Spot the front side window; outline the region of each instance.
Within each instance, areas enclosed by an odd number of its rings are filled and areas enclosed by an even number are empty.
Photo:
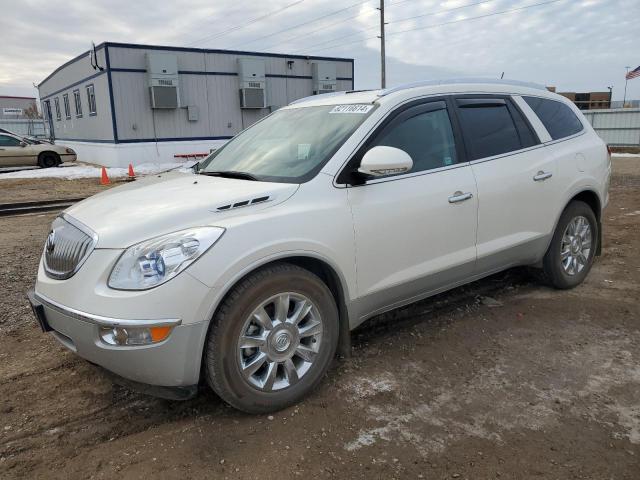
[[[5,135],[0,135],[0,146],[6,147],[19,146],[21,142],[17,138]]]
[[[302,183],[314,177],[339,148],[374,109],[374,105],[330,105],[324,106],[289,108],[279,110],[239,134],[201,163],[200,170],[203,174],[218,172],[243,172],[259,180],[290,183]]]
[[[457,159],[454,137],[449,117],[446,108],[439,109],[413,115],[409,114],[409,118],[400,119],[399,123],[393,124],[376,139],[371,146],[386,146],[398,148],[406,152],[413,159],[413,166],[409,173],[444,167],[456,163]],[[421,108],[417,106],[414,110]]]
[[[61,119],[61,112],[60,108],[59,99],[58,97],[55,97],[54,101],[56,114],[56,118],[59,122]]]
[[[96,105],[95,96],[94,85],[92,84],[86,87],[89,112],[90,115],[95,115],[96,113]]]
[[[570,107],[561,102],[544,98],[523,96],[523,98],[539,118],[553,140],[557,140],[563,138],[576,134],[583,130],[583,125]]]
[[[69,100],[68,94],[64,94],[63,97],[63,101],[65,113],[65,117],[68,119],[72,118],[71,117],[71,114]]]
[[[77,117],[81,117],[82,115],[82,108],[80,91],[78,90],[74,90],[73,93],[74,98],[75,112]]]
[[[506,101],[501,99],[461,99],[457,101],[458,106],[457,110],[470,161],[519,150],[534,144],[533,138],[529,132],[527,138],[521,138],[521,133],[518,129]]]

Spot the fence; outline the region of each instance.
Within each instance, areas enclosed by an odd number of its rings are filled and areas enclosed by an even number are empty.
[[[0,119],[0,129],[4,129],[16,134],[24,136],[31,136],[41,138],[48,138],[49,135],[46,123],[43,119]]]
[[[640,108],[627,108],[625,109],[589,110],[582,112],[602,139],[608,144],[612,146],[629,146],[640,147]]]

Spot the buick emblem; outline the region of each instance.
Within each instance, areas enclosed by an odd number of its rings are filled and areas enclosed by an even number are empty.
[[[49,234],[46,240],[45,249],[48,254],[52,254],[54,250],[55,246],[55,230],[52,230]]]
[[[284,352],[289,346],[291,342],[290,335],[286,332],[281,332],[275,339],[274,343],[274,347],[277,352]]]

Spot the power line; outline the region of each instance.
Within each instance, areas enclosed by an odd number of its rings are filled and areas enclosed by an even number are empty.
[[[545,2],[541,2],[525,6],[477,16],[435,24],[413,28],[387,33],[386,36],[391,36],[413,31],[429,29],[468,21],[480,19],[513,12],[519,11],[535,7],[551,4],[559,2],[564,0],[550,0]],[[314,51],[322,51],[333,48],[345,46],[357,43],[361,43],[371,39],[375,39],[379,37],[373,36],[346,43],[342,43],[327,47]]]
[[[287,31],[296,29],[300,27],[337,14],[345,11],[355,7],[369,2],[371,0],[363,0],[348,6],[313,19],[278,31],[273,33],[256,38],[247,42],[243,42],[236,45],[238,46],[247,45],[263,39],[272,37],[278,35]],[[307,32],[305,35],[309,34]],[[235,46],[231,47],[234,48]]]
[[[327,29],[326,25],[313,30],[309,30],[302,34],[294,36],[280,42],[273,44],[265,49],[270,49],[280,45],[285,44],[293,40],[303,37],[307,37],[317,32],[322,31]],[[352,19],[360,17],[363,14],[356,14],[358,15],[353,15],[332,23],[331,28],[332,28],[339,24],[343,23]],[[369,12],[374,14],[374,11]]]
[[[389,22],[391,24],[399,23],[422,17],[433,16],[469,7],[476,6],[480,4],[487,3],[496,0],[482,0],[482,1],[442,10],[418,15]],[[314,44],[308,48],[313,48],[324,45],[328,43],[332,43],[338,40],[358,35],[363,32],[370,31],[370,30],[379,29],[378,25],[366,28],[357,32],[353,32],[349,34]],[[353,44],[357,42],[349,42]]]
[[[237,30],[242,29],[252,24],[282,12],[301,3],[306,0],[298,0],[278,9],[254,18],[243,24],[240,24],[235,26],[208,36],[201,38],[190,43],[185,46],[190,46],[219,37],[226,34]]]
[[[388,34],[389,35],[396,35],[402,33],[419,30],[442,26],[472,20],[490,17],[502,14],[514,12],[523,10],[535,7],[540,6],[551,4],[559,2],[564,0],[551,0],[542,2],[512,9],[505,10],[497,12],[494,12],[478,16],[446,22],[439,24],[421,27],[418,27],[402,30]]]
[[[456,7],[440,11],[417,15],[396,20],[389,23],[399,23],[415,19],[420,18],[439,15],[440,14],[449,12],[461,9],[479,5],[488,3],[497,0],[483,0],[477,2]]]

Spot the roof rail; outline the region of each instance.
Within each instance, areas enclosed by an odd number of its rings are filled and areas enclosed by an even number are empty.
[[[344,91],[337,91],[339,92],[335,92],[313,95],[309,96],[298,99],[291,102],[287,105],[293,105],[295,104],[304,102],[312,99],[323,98],[327,98],[335,96],[344,95],[348,92]]]
[[[525,87],[542,90],[547,90],[545,86],[534,83],[515,80],[469,77],[471,78],[461,78],[421,81],[404,84],[382,90],[378,94],[378,96],[385,96],[400,91],[408,89],[426,86],[433,86],[453,84],[493,84],[517,86]]]

